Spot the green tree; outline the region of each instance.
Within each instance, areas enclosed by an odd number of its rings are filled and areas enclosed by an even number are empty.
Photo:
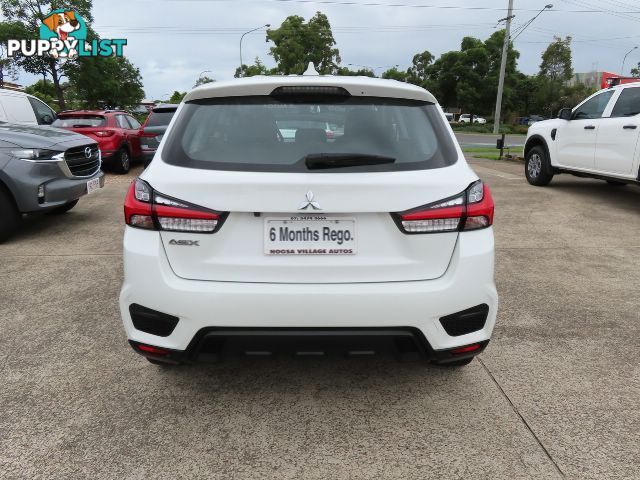
[[[564,39],[555,36],[553,41],[542,54],[542,61],[540,65],[539,77],[541,82],[540,86],[539,97],[540,101],[545,105],[545,113],[551,116],[560,108],[566,100],[562,99],[570,92],[567,92],[566,82],[571,79],[573,73],[572,66],[571,37],[568,36]]]
[[[381,74],[381,78],[386,79],[391,79],[400,81],[405,82],[407,81],[407,72],[399,70],[397,67],[392,67],[385,71]]]
[[[15,39],[24,38],[26,35],[23,24],[19,22],[6,22],[0,22],[0,86],[1,88],[6,78],[16,79],[18,75],[18,66],[16,61],[11,58],[5,57],[8,39]]]
[[[202,76],[197,79],[195,84],[193,88],[197,87],[204,84],[211,83],[215,82],[215,79],[212,78],[205,75],[206,76]]]
[[[429,77],[432,83],[431,88],[432,92],[443,106],[448,107],[458,107],[458,101],[457,86],[459,79],[459,71],[456,67],[462,55],[460,51],[451,51],[443,54],[433,63],[429,70]]]
[[[187,92],[184,92],[174,91],[170,98],[169,97],[168,103],[174,104],[178,104],[182,102],[183,98],[186,96]]]
[[[235,78],[256,76],[257,75],[268,75],[270,72],[258,57],[256,57],[253,65],[247,65],[243,64],[242,67],[237,67],[234,76]]]
[[[371,70],[367,68],[360,68],[357,70],[351,70],[347,67],[338,67],[336,74],[343,76],[360,76],[375,77],[375,73]]]
[[[141,76],[139,70],[135,67],[124,57],[113,57],[85,57],[76,62],[68,63],[65,67],[71,85],[86,108],[130,108],[138,105],[144,96]]]
[[[555,36],[553,41],[542,54],[542,61],[540,65],[540,70],[539,75],[548,81],[553,84],[563,83],[571,79],[573,73],[572,66],[571,37],[567,36],[564,40],[562,38]]]
[[[278,29],[267,29],[267,41],[271,41],[276,45],[270,48],[270,52],[277,64],[277,73],[286,75],[291,74],[300,74],[305,71],[309,62],[313,62],[318,72],[322,74],[335,74],[341,60],[328,18],[318,11],[306,24],[304,17],[296,16],[290,16],[286,18]]]
[[[20,39],[38,39],[40,25],[51,10],[62,8],[77,11],[87,23],[91,23],[93,19],[91,14],[92,0],[0,0],[0,10],[6,22],[12,24],[9,28],[15,29],[13,38]],[[57,58],[49,55],[41,57],[34,56],[28,57],[17,55],[13,60],[18,67],[29,73],[40,75],[46,74],[51,77],[55,89],[57,101],[60,109],[65,109],[64,90],[62,86],[62,80],[66,66],[77,61]],[[90,29],[89,35],[94,35]],[[0,40],[6,42],[6,38]]]
[[[58,108],[56,97],[56,93],[55,88],[52,82],[42,79],[29,86],[25,87],[25,92],[38,98],[49,105],[52,109],[57,110]]]
[[[412,61],[412,65],[407,72],[407,82],[420,86],[424,88],[428,88],[430,81],[430,76],[432,64],[435,58],[430,52],[425,50],[424,52],[414,55]]]

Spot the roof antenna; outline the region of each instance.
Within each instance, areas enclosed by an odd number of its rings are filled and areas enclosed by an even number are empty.
[[[313,62],[309,62],[307,69],[303,74],[305,76],[318,76],[320,75],[318,71],[317,71]]]

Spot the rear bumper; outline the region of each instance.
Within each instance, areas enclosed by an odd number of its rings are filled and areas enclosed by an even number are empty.
[[[461,233],[448,269],[441,278],[426,281],[344,284],[289,284],[222,282],[186,280],[176,276],[170,268],[157,232],[138,230],[127,227],[124,240],[124,256],[125,278],[120,297],[120,308],[126,333],[130,341],[171,349],[177,357],[189,356],[197,339],[215,330],[277,328],[293,331],[301,329],[391,329],[416,332],[425,342],[432,358],[453,348],[480,342],[488,341],[494,327],[498,302],[494,281],[494,252],[493,233],[491,229]],[[135,329],[128,309],[133,303],[180,318],[170,335],[160,336]],[[454,336],[447,334],[439,318],[482,304],[488,305],[488,313],[483,327],[470,333]]]

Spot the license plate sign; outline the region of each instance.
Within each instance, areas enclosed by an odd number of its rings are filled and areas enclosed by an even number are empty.
[[[268,255],[352,255],[356,253],[356,223],[354,218],[334,218],[323,216],[315,216],[300,215],[287,217],[267,217],[264,221],[264,253]]]
[[[87,193],[90,194],[95,191],[100,189],[101,188],[100,183],[100,178],[96,178],[89,180],[87,183]]]

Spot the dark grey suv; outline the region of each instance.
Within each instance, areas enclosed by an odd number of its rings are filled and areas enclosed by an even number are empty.
[[[101,168],[101,159],[98,144],[88,137],[64,130],[43,126],[29,126],[9,124],[0,124],[0,243],[10,237],[19,226],[22,214],[41,212],[64,213],[76,205],[79,198],[104,186],[104,178]]]

